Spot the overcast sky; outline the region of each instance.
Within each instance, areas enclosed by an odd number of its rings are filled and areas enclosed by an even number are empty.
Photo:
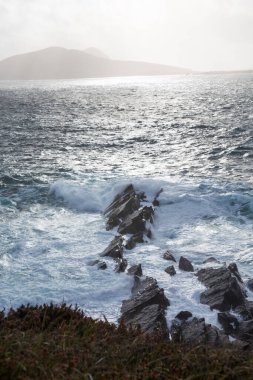
[[[148,61],[186,67],[198,70],[239,69],[253,69],[253,0],[0,0],[0,59],[16,54],[53,46],[82,49],[92,46],[97,47],[113,58]]]

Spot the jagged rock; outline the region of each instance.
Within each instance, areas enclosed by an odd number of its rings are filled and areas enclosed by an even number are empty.
[[[220,263],[220,261],[213,257],[211,257],[203,261],[203,264],[210,263]]]
[[[176,275],[176,271],[173,265],[168,267],[165,269],[165,272],[169,274],[171,276],[172,276]]]
[[[245,300],[245,295],[236,277],[234,277],[229,269],[225,267],[215,268],[201,269],[197,274],[198,279],[208,288],[200,295],[200,301],[201,303],[209,305],[211,309],[216,309],[220,311],[228,311],[231,309],[243,304]]]
[[[237,279],[240,283],[243,283],[242,279],[239,273],[236,263],[232,263],[228,265],[228,268],[231,272]]]
[[[130,184],[120,193],[116,196],[112,202],[106,209],[104,213],[108,218],[106,226],[106,229],[109,230],[114,227],[120,224],[123,219],[136,210],[140,209],[140,198],[137,193],[136,193],[132,184]]]
[[[115,236],[114,238],[109,245],[109,246],[99,255],[103,257],[105,256],[109,256],[115,259],[122,259],[123,257],[123,240],[122,236]]]
[[[146,221],[151,219],[152,215],[153,215],[154,211],[152,207],[145,206],[143,208],[133,212],[132,214],[127,216],[120,225],[117,231],[121,234],[137,234],[145,231],[146,229]]]
[[[249,279],[251,280],[248,280],[247,285],[249,290],[253,291],[253,279]]]
[[[253,319],[253,301],[248,301],[247,299],[241,304],[234,308],[234,311],[240,315],[243,319],[244,321]]]
[[[125,248],[129,250],[133,249],[136,245],[138,243],[143,243],[144,241],[143,237],[143,233],[141,233],[143,232],[136,234],[130,237],[127,242],[125,246]]]
[[[115,267],[115,272],[117,273],[124,272],[127,267],[128,263],[127,265],[127,260],[123,258],[124,259],[117,259],[117,263]]]
[[[175,318],[181,320],[181,321],[185,321],[190,318],[192,317],[192,313],[188,311],[180,311],[176,316]]]
[[[229,340],[227,336],[220,330],[216,327],[209,324],[206,324],[204,318],[199,319],[195,317],[192,320],[188,321],[179,322],[175,320],[172,323],[171,332],[172,340],[178,342],[183,342],[191,345],[206,344],[214,346],[223,346],[228,344]]]
[[[253,319],[251,319],[251,320],[239,322],[238,332],[237,337],[239,340],[247,342],[251,344],[253,344]]]
[[[127,326],[140,327],[143,332],[148,333],[153,333],[157,332],[167,334],[167,326],[165,316],[165,310],[169,303],[168,299],[165,297],[163,289],[159,288],[156,280],[152,278],[147,277],[143,280],[141,280],[137,277],[135,277],[135,284],[132,290],[132,298],[128,300],[124,300],[122,303],[121,312],[122,313],[121,318]]]
[[[190,272],[193,272],[194,270],[193,266],[189,260],[188,259],[181,256],[179,262],[179,269]]]
[[[234,336],[238,331],[239,322],[235,316],[228,312],[221,312],[223,313],[218,313],[218,321],[222,326],[225,333],[229,335],[233,335]]]
[[[170,260],[176,262],[176,260],[172,253],[168,251],[167,251],[163,254],[163,258],[166,260]]]
[[[142,274],[142,269],[141,264],[137,264],[139,265],[134,265],[128,269],[128,274],[130,275],[137,276],[141,277],[143,273]]]

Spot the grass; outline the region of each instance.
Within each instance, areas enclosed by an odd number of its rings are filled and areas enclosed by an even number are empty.
[[[54,379],[81,379],[85,380],[106,379],[156,379],[219,380],[253,380],[253,353],[240,352],[234,348],[213,348],[205,346],[198,346],[192,347],[179,344],[168,343],[159,336],[146,336],[137,330],[127,330],[124,325],[117,326],[87,317],[78,309],[74,309],[65,305],[57,306],[51,304],[39,306],[22,306],[16,310],[10,310],[9,315],[0,314],[0,379],[23,379],[49,380]]]

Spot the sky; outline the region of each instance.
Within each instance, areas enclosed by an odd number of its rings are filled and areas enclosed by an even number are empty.
[[[253,0],[0,0],[0,59],[17,54],[45,48],[51,46],[58,46],[82,50],[92,46],[100,49],[114,59],[136,60],[153,62],[184,67],[196,70],[224,70],[253,69]]]

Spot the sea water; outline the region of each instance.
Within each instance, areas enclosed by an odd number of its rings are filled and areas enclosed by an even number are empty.
[[[217,313],[210,310],[208,306],[200,304],[200,294],[205,289],[194,274],[180,271],[175,263],[177,275],[170,277],[164,270],[170,263],[161,258],[167,249],[179,260],[180,256],[188,257],[196,270],[213,264],[203,264],[204,260],[212,256],[219,260],[221,266],[235,261],[244,281],[253,277],[253,165],[253,75],[248,74],[226,75],[199,75],[156,77],[143,77],[57,81],[0,81],[0,308],[7,310],[22,304],[65,303],[79,306],[90,316],[118,322],[122,300],[130,297],[133,278],[124,273],[115,274],[113,261],[107,257],[108,270],[100,271],[88,264],[105,249],[117,231],[106,231],[103,211],[117,193],[132,182],[138,190],[146,192],[149,201],[163,187],[153,227],[153,238],[125,253],[129,265],[141,263],[144,275],[155,277],[170,301],[167,317],[169,323],[180,310],[189,310],[197,317],[205,317],[208,322],[217,324]],[[253,293],[247,291],[251,300]]]

